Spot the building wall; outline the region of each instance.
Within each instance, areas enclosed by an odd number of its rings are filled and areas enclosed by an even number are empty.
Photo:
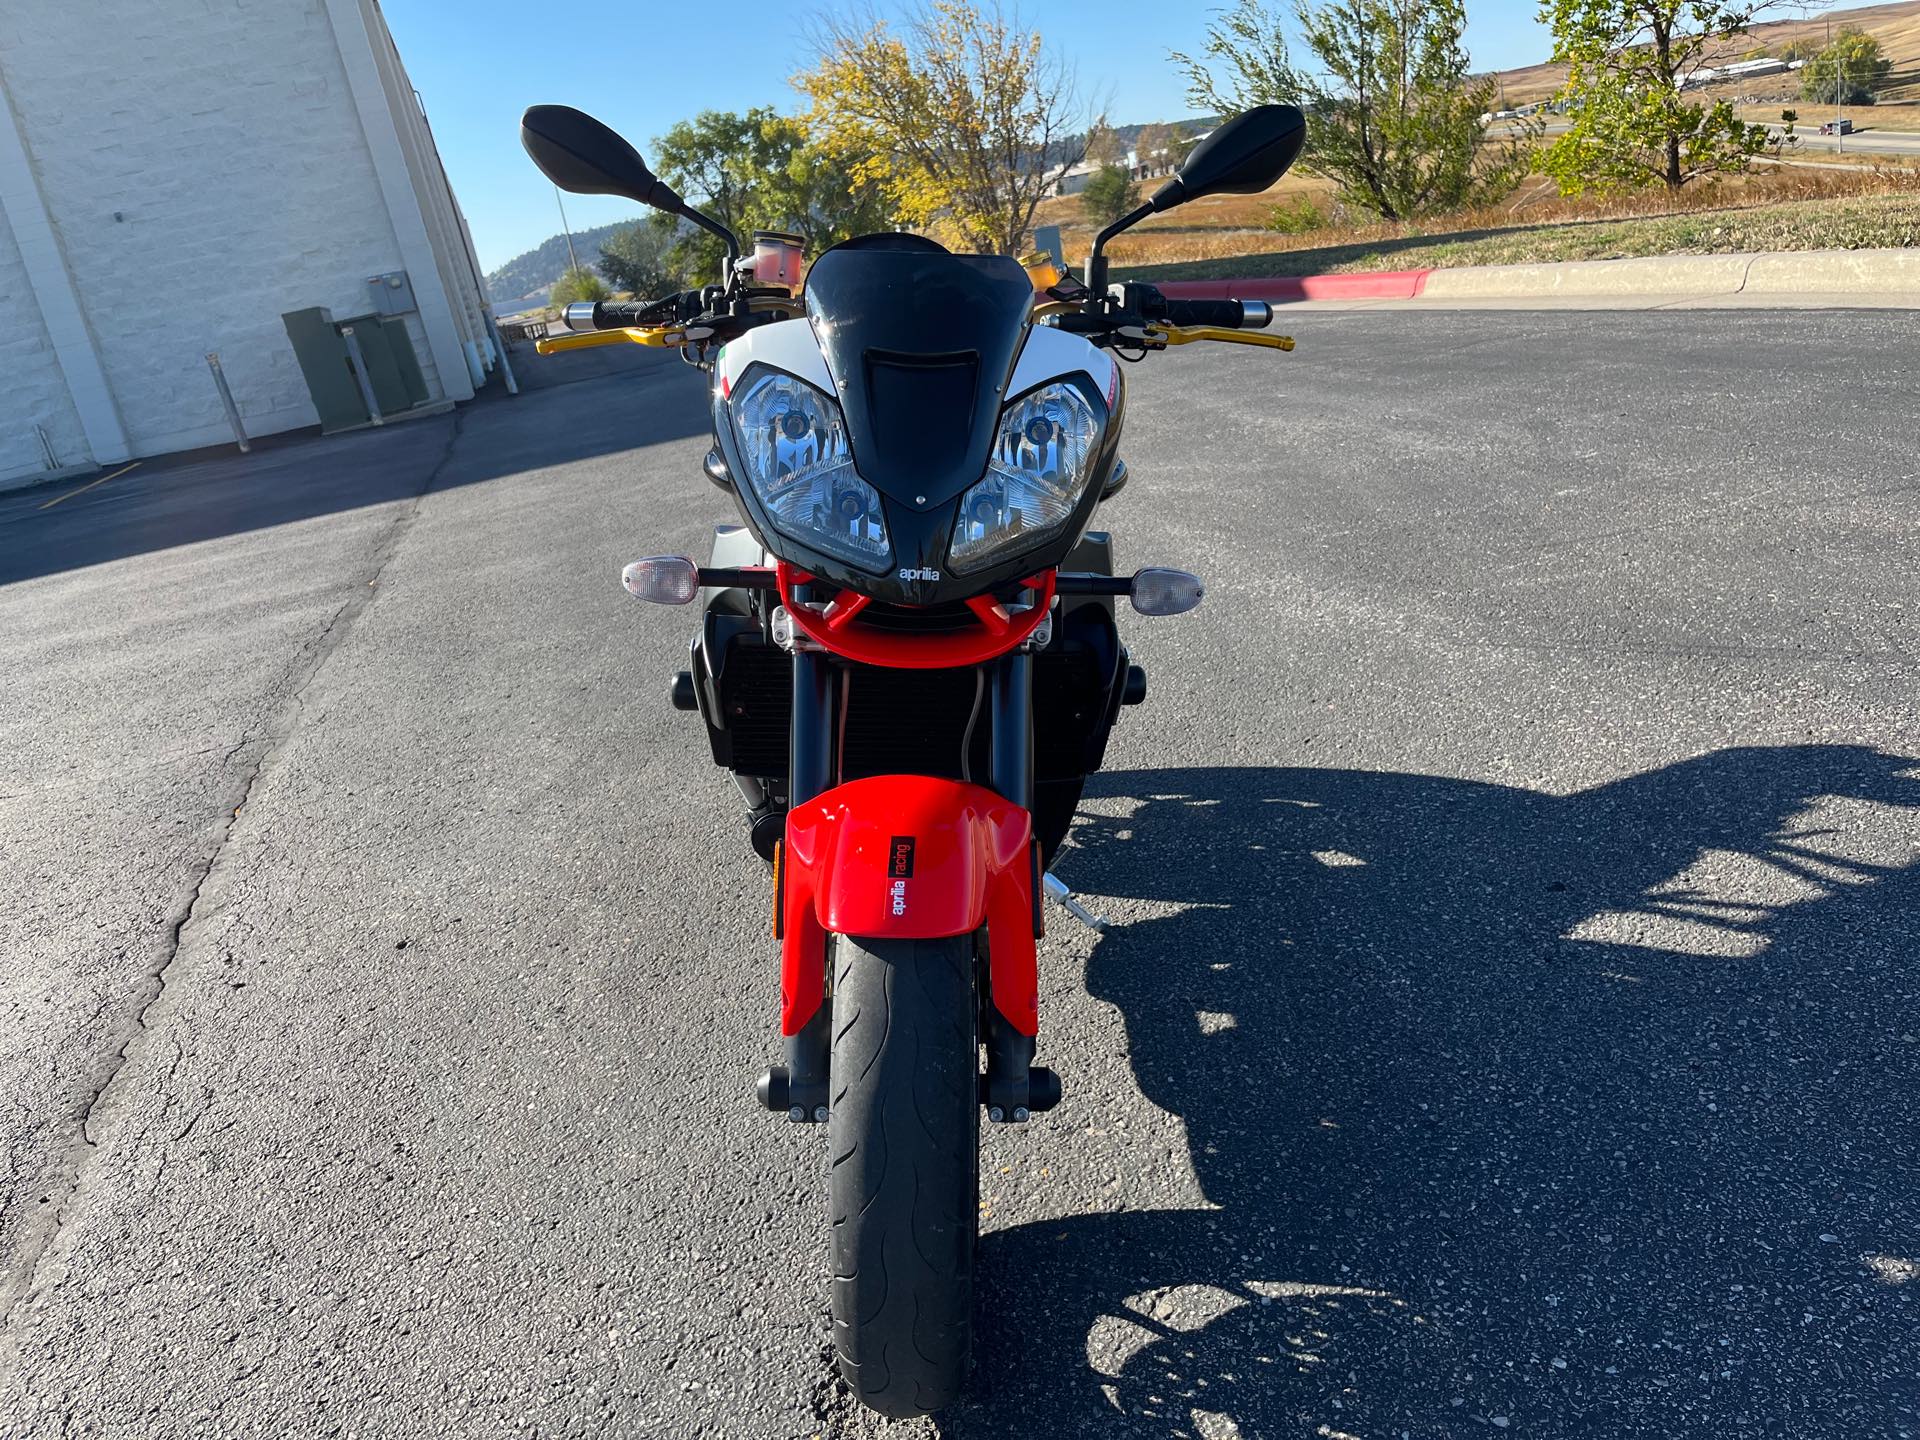
[[[365,278],[387,271],[408,270],[423,313],[407,321],[431,392],[458,400],[472,394],[462,345],[472,338],[477,310],[449,291],[460,267],[435,255],[427,218],[442,202],[410,192],[398,129],[424,125],[373,0],[19,0],[0,5],[0,74],[42,202],[83,308],[133,453],[151,455],[232,438],[205,357],[216,349],[248,432],[261,435],[318,422],[280,318],[284,311],[324,305],[339,319],[371,309]],[[16,471],[15,418],[9,401],[0,448],[0,478]],[[19,308],[3,245],[0,241],[0,318]],[[10,323],[0,342],[9,358],[17,341]]]
[[[40,473],[48,466],[35,426],[45,429],[59,468],[89,465],[92,455],[36,300],[12,228],[0,211],[0,477]]]

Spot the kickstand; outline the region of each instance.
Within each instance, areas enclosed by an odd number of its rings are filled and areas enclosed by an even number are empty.
[[[1044,884],[1047,895],[1060,904],[1072,915],[1094,931],[1101,932],[1107,928],[1108,922],[1102,917],[1089,910],[1078,902],[1068,886],[1050,871],[1044,875]]]

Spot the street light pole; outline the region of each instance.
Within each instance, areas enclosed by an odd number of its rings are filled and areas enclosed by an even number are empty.
[[[573,239],[564,209],[564,205],[559,188],[555,184],[554,192],[566,240],[569,257],[569,269],[578,271],[579,267],[574,248]]]

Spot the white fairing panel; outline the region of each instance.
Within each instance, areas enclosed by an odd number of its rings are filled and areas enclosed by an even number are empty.
[[[729,394],[747,368],[756,362],[766,364],[798,377],[829,395],[838,398],[823,355],[815,340],[811,326],[803,317],[757,327],[724,346],[718,358],[716,381]]]
[[[1119,365],[1107,353],[1080,336],[1044,325],[1032,326],[1015,366],[1013,377],[1006,393],[1009,399],[1048,381],[1075,374],[1083,374],[1090,380],[1112,410],[1119,383]]]

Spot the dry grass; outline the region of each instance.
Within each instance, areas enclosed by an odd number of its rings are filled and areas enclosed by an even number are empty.
[[[1405,248],[1407,242],[1509,231],[1539,232],[1551,228],[1623,220],[1724,213],[1737,209],[1791,204],[1810,205],[1881,196],[1920,196],[1920,166],[1883,163],[1876,165],[1785,164],[1759,167],[1751,174],[1692,184],[1675,197],[1662,190],[1612,197],[1560,197],[1550,182],[1536,176],[1504,203],[1426,219],[1418,224],[1385,224],[1363,216],[1338,216],[1324,229],[1290,236],[1254,227],[1278,197],[1305,191],[1336,212],[1328,187],[1318,182],[1287,182],[1259,197],[1229,197],[1236,203],[1206,214],[1195,205],[1156,219],[1119,238],[1108,249],[1116,267],[1144,272],[1236,257],[1317,253],[1354,248]],[[1079,258],[1091,242],[1091,231],[1083,223],[1062,233],[1068,255]],[[1312,273],[1292,266],[1264,273]]]
[[[1373,226],[1303,237],[1261,236],[1275,243],[1233,254],[1217,249],[1173,263],[1144,258],[1125,268],[1116,265],[1114,279],[1198,279],[1606,259],[1635,256],[1920,246],[1920,169],[1871,174],[1794,172],[1721,205],[1659,210],[1631,202],[1582,206],[1578,214],[1561,213],[1542,223],[1516,223],[1510,214],[1483,212],[1454,216],[1445,227]]]

